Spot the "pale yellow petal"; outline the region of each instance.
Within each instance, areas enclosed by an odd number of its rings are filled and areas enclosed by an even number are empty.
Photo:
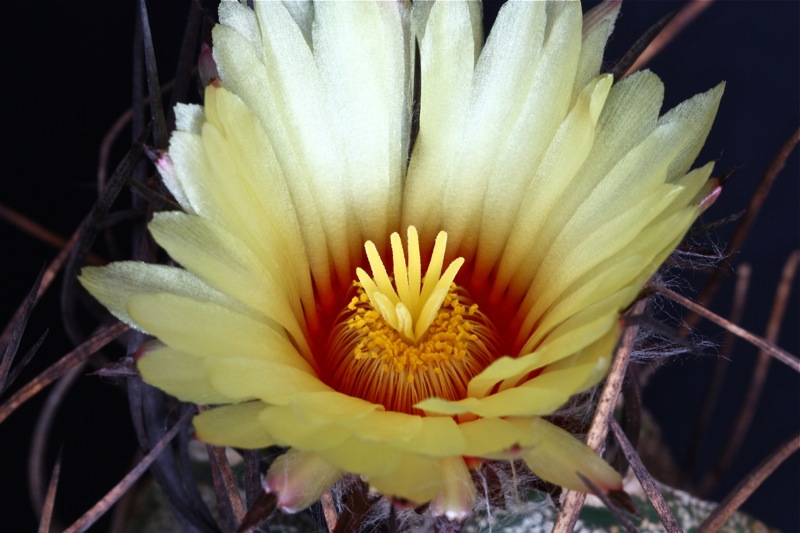
[[[212,287],[247,305],[254,311],[262,314],[277,323],[289,332],[296,344],[301,346],[305,354],[310,358],[310,353],[301,324],[304,319],[299,297],[276,264],[263,263],[256,258],[251,249],[235,236],[204,218],[175,212],[156,214],[148,229],[159,244],[177,261]]]
[[[265,404],[258,402],[249,402],[216,408],[205,411],[194,417],[193,422],[198,439],[210,444],[218,446],[227,446],[251,449],[263,448],[275,444],[265,430],[259,419],[260,413],[266,408]]]
[[[387,411],[372,411],[361,417],[353,419],[345,419],[338,421],[337,425],[348,429],[356,436],[364,441],[398,443],[410,441],[419,434],[423,426],[423,420],[420,416],[397,412]]]
[[[643,271],[649,274],[638,283],[642,286],[649,276],[649,275],[656,271],[664,261],[674,250],[682,240],[686,232],[695,220],[701,211],[697,206],[690,205],[651,225],[647,230],[647,234],[661,240],[653,241],[662,243],[661,250],[651,249],[653,259]]]
[[[542,252],[532,253],[533,249],[540,250],[537,238],[542,228],[550,223],[550,213],[559,209],[559,198],[568,191],[573,177],[579,170],[590,153],[595,139],[595,127],[614,79],[609,75],[603,75],[593,80],[581,93],[575,105],[554,133],[552,143],[539,147],[543,153],[535,161],[527,159],[525,143],[518,143],[504,170],[512,179],[505,178],[487,193],[476,267],[485,275],[489,274],[499,258],[501,262],[496,283],[497,290],[509,284],[512,274],[517,285],[529,284],[538,263],[534,258],[544,256]],[[539,138],[538,124],[530,123],[526,138]],[[549,104],[541,103],[539,107],[548,108]]]
[[[604,260],[620,252],[633,241],[637,239],[638,234],[665,209],[680,191],[671,186],[663,184],[638,201],[625,204],[624,210],[607,205],[603,208],[615,210],[614,216],[590,226],[576,226],[577,218],[570,221],[550,247],[538,267],[532,264],[523,264],[512,284],[512,289],[518,293],[527,292],[519,313],[527,315],[519,330],[519,336],[528,336],[534,323],[578,278],[591,271]],[[530,279],[529,285],[523,285],[522,279]],[[606,218],[607,214],[598,212],[596,216]],[[583,222],[589,222],[587,217]]]
[[[552,4],[550,9],[542,2],[507,2],[501,9],[475,67],[471,100],[464,128],[462,145],[456,156],[459,168],[449,178],[443,204],[458,207],[444,212],[441,225],[449,234],[452,244],[464,251],[468,258],[474,251],[482,222],[482,210],[493,208],[493,195],[519,182],[523,162],[515,162],[513,154],[521,143],[528,145],[528,151],[523,153],[525,160],[535,159],[541,152],[536,149],[546,145],[566,112],[569,97],[556,92],[551,95],[549,89],[563,84],[570,93],[574,74],[571,63],[572,51],[577,58],[577,49],[570,46],[568,33],[571,19],[578,23],[581,9],[570,6]],[[545,109],[536,104],[540,96],[547,98],[544,94],[555,96]],[[546,66],[557,57],[562,63],[558,69],[550,70]],[[529,125],[538,122],[537,135],[530,136]],[[579,34],[573,34],[574,44],[578,45]],[[505,206],[512,212],[515,206]]]
[[[566,320],[600,301],[605,301],[611,312],[615,314],[628,303],[628,299],[634,297],[639,291],[639,286],[633,286],[632,281],[640,276],[650,262],[651,256],[640,254],[636,244],[645,239],[638,239],[625,252],[614,255],[592,271],[587,273],[569,287],[537,321],[530,340],[534,345],[538,345],[540,341]],[[627,295],[621,295],[612,299],[607,298],[623,290],[627,287],[631,287]]]
[[[663,95],[663,86],[657,76],[647,71],[637,73],[613,85],[598,121],[593,147],[582,168],[570,181],[569,186],[558,199],[558,208],[550,211],[545,224],[540,224],[535,240],[536,250],[548,250],[577,211],[616,164],[651,133],[656,124]],[[523,260],[529,272],[528,276],[518,276],[518,286],[530,287],[531,277],[546,254],[537,253],[503,258],[500,264],[501,273],[495,284],[495,292],[500,293],[507,288]],[[600,224],[599,216],[618,214],[621,203],[613,203],[614,197],[610,197],[608,205],[601,208],[602,212],[594,211],[589,217],[594,223],[593,228]],[[523,246],[517,251],[521,253],[530,242],[522,240]]]
[[[477,420],[460,424],[460,429],[464,437],[466,445],[463,455],[473,457],[489,457],[495,455],[504,455],[512,446],[530,444],[532,438],[529,432],[522,431],[513,424],[504,419],[496,418],[482,418]]]
[[[142,378],[149,384],[161,389],[183,401],[201,404],[218,404],[229,403],[240,396],[231,397],[223,394],[212,386],[200,358],[177,351],[168,347],[161,347],[156,349],[149,350],[135,362]]]
[[[677,244],[697,215],[697,208],[685,207],[677,211],[673,213],[651,223],[622,251],[597,266],[575,283],[575,292],[565,291],[565,298],[553,309],[545,313],[528,341],[527,347],[545,346],[557,339],[575,335],[578,327],[589,327],[591,323],[600,324],[606,315],[609,320],[616,316],[634,299],[643,285]],[[592,285],[603,282],[608,284],[600,290],[592,290]],[[573,312],[572,318],[562,319]],[[557,327],[552,326],[561,320]],[[617,291],[607,295],[608,291]],[[554,360],[547,358],[547,362]]]
[[[423,411],[427,414],[451,416],[472,412],[471,410],[480,407],[480,399],[470,397],[454,401],[435,397],[426,399],[414,404],[414,407]]]
[[[603,305],[597,304],[573,318],[555,330],[550,338],[534,351],[515,358],[503,357],[496,360],[471,380],[468,389],[470,397],[481,398],[501,380],[507,380],[511,383],[532,371],[576,353],[602,337],[619,322],[619,312],[610,313]]]
[[[176,131],[171,135],[168,153],[174,167],[174,174],[171,181],[175,182],[182,197],[181,204],[187,212],[201,214],[205,216],[221,218],[216,214],[225,211],[216,207],[214,203],[215,197],[206,197],[203,193],[205,189],[205,185],[214,183],[213,175],[207,162],[202,143],[202,131],[207,122],[203,122],[198,133],[183,131]],[[170,185],[171,189],[176,187]]]
[[[325,92],[312,54],[300,29],[282,4],[275,2],[257,2],[255,6],[261,45],[255,48],[240,35],[229,27],[220,25],[213,29],[214,52],[222,81],[248,105],[258,117],[274,148],[277,160],[286,177],[286,183],[297,211],[315,279],[326,290],[330,289],[330,270],[324,263],[330,256],[340,279],[349,279],[352,261],[358,256],[360,245],[345,185],[345,167],[334,132],[332,120],[320,96]]]
[[[199,133],[202,125],[205,121],[204,111],[202,106],[195,104],[191,104],[177,103],[174,109],[176,128],[179,131],[184,131],[194,133]]]
[[[578,180],[576,192],[579,200],[585,198],[601,176],[605,176],[622,157],[646,138],[657,124],[664,93],[664,86],[658,76],[649,71],[639,71],[614,84],[610,92],[604,109],[598,121],[595,146],[582,172],[588,181]]]
[[[298,293],[305,306],[311,305],[314,297],[310,279],[308,252],[303,239],[296,205],[291,198],[284,173],[277,160],[272,144],[254,114],[238,96],[223,88],[208,86],[205,95],[205,108],[208,120],[202,142],[202,151],[206,161],[191,160],[184,163],[187,168],[200,165],[211,169],[210,181],[202,181],[206,171],[186,172],[188,178],[205,192],[203,202],[208,204],[205,214],[243,240],[265,266],[285,273],[287,287],[296,301]],[[327,261],[313,257],[314,262]]]
[[[384,495],[417,504],[421,504],[432,500],[439,492],[442,485],[443,473],[440,464],[440,460],[428,458],[412,453],[401,453],[394,463],[392,471],[371,474],[366,472],[366,478],[370,485]]]
[[[420,102],[419,129],[408,171],[409,175],[405,189],[405,220],[402,225],[416,224],[423,233],[423,239],[436,235],[440,212],[438,208],[448,177],[457,164],[472,86],[472,80],[475,61],[473,28],[467,2],[423,2],[414,8],[416,17],[426,17],[424,36],[419,44],[420,66]]]
[[[373,476],[385,476],[390,477],[390,473],[395,472],[401,459],[406,455],[411,455],[396,449],[384,442],[368,442],[352,436],[335,446],[324,449],[317,452],[325,461],[345,471],[363,474],[369,478]]]
[[[612,87],[605,106],[597,122],[597,129],[592,150],[582,168],[571,180],[558,199],[558,208],[550,210],[544,220],[534,209],[521,213],[523,217],[534,217],[547,222],[538,224],[533,241],[522,232],[517,235],[518,244],[512,243],[504,252],[495,292],[504,290],[513,279],[516,283],[515,291],[519,292],[521,287],[529,288],[533,276],[546,254],[529,254],[532,241],[538,250],[549,250],[555,240],[580,209],[586,209],[585,200],[590,194],[597,196],[598,183],[604,188],[608,187],[605,176],[620,160],[629,151],[645,138],[655,126],[663,92],[660,80],[650,73],[639,73]],[[608,196],[606,206],[592,205],[591,215],[586,211],[592,229],[602,225],[603,218],[617,214],[619,205],[627,205],[615,196]],[[639,162],[635,168],[636,176],[641,177],[644,167]],[[524,229],[529,226],[519,221],[518,226]],[[525,273],[519,272],[520,265],[524,265]]]
[[[238,95],[250,101],[258,101],[261,96],[260,87],[266,87],[270,79],[267,75],[261,58],[263,54],[261,48],[259,35],[259,46],[254,48],[243,35],[224,25],[214,27],[214,55],[217,62],[223,65],[223,72],[230,63],[233,70],[229,76],[235,80],[253,80],[252,84],[240,88],[234,80],[233,87]],[[325,233],[318,209],[313,196],[304,180],[294,179],[286,182],[292,197],[292,205],[296,211],[305,246],[307,247],[308,261],[316,280],[324,287],[330,287],[330,267]],[[265,128],[266,135],[270,138],[269,151],[262,152],[268,160],[274,160],[282,176],[285,172],[281,163],[283,150],[292,151],[292,145],[273,145],[272,133]],[[258,107],[253,110],[261,118]],[[270,96],[262,101],[268,104]],[[300,155],[290,153],[287,157]],[[258,33],[258,26],[252,29]]]
[[[104,267],[84,267],[78,279],[87,291],[105,306],[114,316],[138,329],[142,327],[128,314],[127,304],[131,297],[138,294],[170,293],[187,297],[206,302],[212,302],[242,312],[247,312],[244,306],[208,286],[196,277],[185,270],[178,268],[131,261],[114,262]]]
[[[659,120],[657,125],[641,143],[624,155],[605,176],[598,175],[596,184],[589,195],[573,213],[561,233],[588,233],[619,214],[619,206],[635,205],[662,187],[665,181],[671,181],[678,177],[673,175],[675,162],[700,148],[693,144],[704,137],[715,114],[721,94],[721,87],[699,95],[678,106]]]
[[[502,357],[496,360],[469,382],[468,393],[473,399],[466,399],[473,402],[478,398],[483,398],[498,383],[505,380],[507,382],[500,388],[505,389],[516,384],[521,379],[532,371],[587,350],[596,353],[598,358],[607,355],[605,345],[607,336],[615,337],[619,335],[618,323],[619,313],[615,311],[611,313],[603,310],[602,306],[596,305],[593,309],[591,306],[575,317],[573,322],[563,325],[562,330],[554,332],[553,338],[533,352],[515,358],[509,357]],[[623,301],[628,301],[628,295],[632,291],[625,289],[618,298]],[[537,404],[531,402],[530,409],[540,409]],[[570,389],[567,393],[572,394],[583,389]],[[547,414],[539,410],[538,414]],[[610,302],[614,303],[613,294]],[[469,404],[475,407],[479,404]]]
[[[467,235],[467,223],[474,220],[486,190],[492,164],[510,134],[509,123],[513,123],[526,99],[544,39],[547,20],[544,2],[507,2],[500,10],[491,32],[471,74],[472,85],[465,116],[456,115],[451,121],[453,129],[448,138],[458,139],[458,143],[444,153],[448,160],[431,167],[423,164],[416,166],[413,159],[410,166],[404,209],[404,224],[416,224],[424,243],[442,229],[446,230],[453,244],[458,246]],[[441,210],[440,205],[458,206],[457,209]]]
[[[564,404],[575,391],[567,388],[569,384],[565,382],[565,387],[547,388],[515,387],[481,398],[469,411],[477,416],[486,417],[533,415],[544,415],[551,414]]]
[[[310,373],[311,368],[288,339],[279,327],[256,320],[218,304],[168,293],[154,294],[140,294],[131,296],[126,304],[129,314],[142,328],[157,337],[167,345],[184,352],[202,357],[243,357],[288,365]]]
[[[664,91],[663,85],[658,77],[649,71],[642,71],[632,75],[613,86],[603,111],[598,121],[594,147],[584,166],[574,180],[567,194],[562,197],[561,209],[553,214],[552,224],[541,237],[544,243],[549,243],[572,216],[577,209],[623,158],[638,145],[652,132],[656,125]]]
[[[673,181],[687,172],[697,157],[707,137],[715,118],[725,87],[724,81],[710,90],[685,101],[674,108],[663,117],[660,122],[667,123],[675,123],[681,131],[685,141],[679,153],[673,160],[669,167],[668,176],[668,181]]]
[[[688,206],[696,207],[700,211],[699,199],[702,199],[702,192],[709,184],[709,179],[714,168],[714,163],[710,162],[705,165],[695,169],[683,176],[675,180],[674,185],[678,188],[679,192],[674,198],[671,204],[660,213],[659,218],[661,220],[669,217]]]
[[[598,340],[577,352],[553,350],[560,356],[552,371],[548,365],[542,374],[518,385],[519,380],[533,369],[540,368],[545,362],[532,357],[520,360],[507,360],[513,364],[500,365],[491,373],[492,379],[487,381],[497,383],[505,378],[504,389],[481,398],[468,398],[456,401],[430,399],[419,403],[416,407],[432,413],[456,415],[468,412],[485,418],[511,416],[547,415],[554,412],[568,401],[571,396],[595,384],[606,373],[619,332],[616,328],[609,331]]]
[[[215,389],[228,396],[235,399],[257,398],[266,403],[277,405],[289,404],[296,396],[312,392],[331,391],[330,387],[321,382],[315,375],[295,367],[260,359],[248,359],[233,357],[214,357],[199,362],[205,369],[208,380]],[[264,351],[270,351],[268,345]]]
[[[574,73],[569,73],[569,48],[562,46],[569,40],[567,26],[576,6],[566,7],[553,5],[552,12],[546,13],[545,2],[507,2],[500,10],[476,65],[468,121],[471,127],[465,133],[465,148],[476,148],[479,144],[491,152],[482,154],[487,160],[484,165],[491,163],[493,159],[491,150],[497,150],[511,134],[509,124],[523,107],[531,90],[534,77],[548,53],[562,54],[565,63],[562,68],[552,70],[551,74],[558,79],[562,76],[571,77]],[[478,154],[463,153],[472,161]],[[551,51],[542,51],[549,46]]]
[[[574,89],[573,98],[577,98],[579,91],[600,73],[606,42],[613,31],[615,22],[621,6],[621,0],[605,0],[584,14],[581,49]]]
[[[443,416],[427,416],[421,418],[421,427],[417,434],[409,439],[399,440],[392,442],[393,446],[401,450],[412,452],[431,457],[446,457],[452,455],[461,455],[465,448],[465,440],[461,433],[459,425],[451,417]]]
[[[579,473],[603,491],[618,490],[622,487],[621,477],[590,448],[562,429],[540,418],[530,419],[511,419],[510,422],[522,430],[530,433],[536,437],[536,442],[522,449],[522,458],[534,473],[545,481],[570,489],[586,492],[591,491],[580,478]]]
[[[556,361],[574,353],[600,338],[608,332],[618,326],[621,313],[626,305],[634,298],[638,290],[633,287],[627,287],[602,301],[589,306],[583,311],[575,315],[553,330],[550,336],[542,341],[541,346],[548,348],[546,354],[537,360],[537,368]]]
[[[505,356],[497,358],[493,362],[477,375],[472,378],[468,386],[468,396],[475,398],[483,398],[500,382],[525,371],[529,372],[531,367],[535,367],[538,361],[543,359],[549,354],[551,347],[542,347],[533,352],[516,357]]]
[[[253,49],[260,51],[261,45],[261,37],[256,16],[254,11],[243,3],[237,2],[221,2],[218,11],[219,20],[220,24],[232,29],[242,36],[247,44]]]
[[[307,394],[297,398],[292,405],[298,416],[308,423],[315,424],[325,424],[337,421],[360,419],[377,410],[382,410],[382,406],[354,397],[337,392],[320,392]]]
[[[282,511],[292,513],[305,509],[320,499],[323,494],[345,473],[332,466],[316,454],[297,450],[290,450],[280,456],[271,464],[266,476],[264,483],[266,490],[277,495],[278,499],[277,504]]]
[[[468,7],[472,31],[474,55],[473,62],[477,62],[478,58],[483,47],[484,40],[483,27],[483,15],[482,2],[479,0],[465,0],[463,3]],[[411,29],[414,36],[420,43],[424,39],[427,27],[429,15],[433,6],[439,4],[434,0],[420,0],[412,3],[411,22]]]
[[[614,353],[614,349],[621,334],[620,328],[611,328],[602,338],[570,357],[561,359],[546,366],[542,374],[522,385],[523,387],[565,389],[577,392],[585,390],[598,382],[605,377]]]
[[[663,220],[669,218],[692,202],[703,187],[713,167],[709,164],[688,174],[679,181],[681,185],[662,197],[668,204],[651,214],[656,214],[655,220],[640,232],[635,239],[618,252],[586,272],[558,297],[547,311],[540,317],[532,312],[527,325],[528,330],[536,323],[528,344],[535,347],[559,324],[569,317],[604,299],[610,311],[614,313],[627,305],[640,289],[642,282],[633,282],[638,278],[648,278],[661,263],[653,259],[662,251],[664,242],[671,242],[688,229],[691,219],[681,216],[682,221],[676,225],[677,218],[671,218],[672,223],[664,224]],[[607,298],[616,292],[613,301]],[[661,237],[665,231],[669,233],[668,237]],[[660,205],[665,205],[655,194]]]
[[[451,521],[463,521],[469,516],[475,503],[476,493],[475,483],[462,457],[456,456],[439,459],[442,476],[442,483],[439,492],[431,503],[431,510],[435,516],[444,516]]]
[[[318,451],[339,445],[351,436],[351,432],[344,428],[331,424],[310,424],[295,413],[290,406],[270,406],[261,413],[260,420],[267,432],[276,443],[283,446],[288,446],[307,451]]]
[[[406,64],[405,41],[401,19],[400,4],[392,2],[326,3],[315,3],[315,22],[313,26],[313,51],[330,116],[335,139],[339,144],[346,171],[342,185],[346,190],[346,199],[353,217],[359,221],[361,239],[381,242],[399,222],[400,188],[407,155],[407,145],[403,136],[408,132],[406,115],[410,65]]]

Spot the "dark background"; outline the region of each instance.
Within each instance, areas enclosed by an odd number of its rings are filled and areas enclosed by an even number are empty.
[[[99,143],[112,124],[130,105],[134,2],[10,2],[4,5],[2,112],[4,175],[0,184],[0,204],[17,210],[65,238],[72,233],[95,199],[94,187]],[[727,84],[717,121],[699,161],[717,160],[717,171],[740,167],[704,220],[712,221],[744,209],[769,161],[799,125],[800,2],[717,1],[649,65],[666,83],[665,109],[726,79]],[[106,379],[84,376],[62,402],[50,441],[49,458],[63,445],[64,461],[56,509],[66,523],[75,520],[129,470],[135,445],[123,394]],[[798,154],[795,150],[760,214],[744,248],[736,256],[732,264],[751,263],[754,274],[743,325],[763,336],[782,265],[799,242]],[[687,355],[664,362],[644,395],[645,403],[662,426],[666,441],[680,464],[688,445],[691,427],[709,381],[718,351],[712,348],[699,355]],[[773,362],[753,426],[733,467],[713,497],[722,498],[740,478],[800,427],[800,378],[779,362]],[[25,405],[0,427],[0,530],[33,531],[36,523],[27,500],[25,470],[34,424],[49,389]],[[6,321],[29,289],[39,268],[55,256],[55,250],[0,220],[3,271],[1,323]],[[800,529],[800,458],[795,454],[744,504],[744,510],[787,532]],[[757,351],[741,341],[731,358],[729,376],[702,450],[701,467],[707,468],[718,456],[748,386]],[[22,345],[24,352],[47,327],[51,333],[41,351],[12,391],[71,349],[58,318],[58,280],[35,311]],[[164,0],[149,3],[162,82],[173,74],[188,1]],[[625,3],[607,52],[609,63],[620,56],[649,25],[684,2],[630,2]],[[778,344],[793,354],[799,354],[797,281]],[[733,284],[730,275],[711,309],[727,316]],[[126,150],[131,138],[126,133],[115,147],[112,166]],[[716,343],[723,339],[719,328],[703,326],[703,334]],[[718,230],[714,239],[723,244],[733,229],[729,226]],[[704,276],[686,273],[687,281],[699,286]],[[491,20],[498,6],[486,3],[487,20]],[[689,296],[698,294],[688,283],[680,290]]]

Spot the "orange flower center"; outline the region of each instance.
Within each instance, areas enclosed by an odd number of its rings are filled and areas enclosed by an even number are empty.
[[[362,269],[357,269],[356,294],[341,313],[332,331],[327,349],[329,385],[343,393],[382,405],[388,410],[410,413],[416,412],[413,406],[420,401],[433,397],[457,400],[465,397],[469,380],[485,368],[497,356],[496,333],[489,320],[470,299],[468,294],[452,282],[464,261],[460,258],[452,262],[442,274],[442,269],[447,235],[442,231],[437,238],[430,263],[423,279],[417,231],[413,226],[408,229],[408,261],[398,234],[392,234],[393,277],[389,276],[374,244],[368,241],[365,246],[373,276],[369,277]]]

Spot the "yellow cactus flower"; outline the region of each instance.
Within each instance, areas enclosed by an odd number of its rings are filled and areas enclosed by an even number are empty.
[[[306,508],[346,473],[356,473],[383,495],[416,503],[430,502],[434,514],[463,519],[476,498],[469,468],[483,460],[521,459],[543,480],[576,490],[587,490],[578,472],[606,491],[620,487],[620,476],[583,443],[543,418],[604,377],[621,330],[620,315],[680,240],[716,190],[710,164],[690,171],[715,115],[723,87],[700,94],[659,117],[663,88],[659,77],[645,70],[616,83],[600,70],[603,50],[618,10],[615,2],[583,15],[579,2],[507,2],[484,44],[480,4],[473,2],[254,2],[225,1],[213,34],[213,55],[220,78],[206,88],[204,105],[178,105],[177,128],[159,165],[165,184],[184,210],[156,213],[148,229],[180,267],[126,262],[83,270],[81,283],[117,317],[161,341],[137,362],[144,380],[185,401],[214,405],[193,420],[199,438],[214,445],[251,448],[281,445],[291,449],[272,464],[264,484],[286,511]]]

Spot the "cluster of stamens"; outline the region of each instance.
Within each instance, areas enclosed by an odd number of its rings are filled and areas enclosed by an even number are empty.
[[[455,284],[447,295],[441,307],[429,327],[422,341],[410,344],[405,337],[395,330],[387,328],[379,322],[383,319],[380,313],[372,308],[363,289],[359,288],[359,296],[353,298],[347,309],[353,313],[344,325],[355,334],[357,341],[353,354],[356,360],[367,358],[380,361],[384,371],[390,370],[407,375],[409,383],[413,383],[415,372],[432,370],[437,373],[441,373],[440,364],[463,360],[468,354],[469,348],[481,339],[474,333],[475,325],[469,318],[475,316],[478,304],[473,304],[467,309],[454,294]]]
[[[413,226],[408,229],[408,261],[398,234],[392,234],[393,277],[388,274],[374,244],[368,241],[365,246],[373,277],[361,269],[357,270],[356,293],[340,316],[328,347],[330,384],[341,392],[381,404],[388,410],[414,412],[413,405],[426,398],[437,397],[454,400],[465,397],[468,381],[489,364],[496,353],[493,330],[488,320],[453,281],[463,262],[461,258],[454,260],[442,274],[447,233],[441,232],[437,237],[428,269],[422,279],[420,249],[416,230]]]

